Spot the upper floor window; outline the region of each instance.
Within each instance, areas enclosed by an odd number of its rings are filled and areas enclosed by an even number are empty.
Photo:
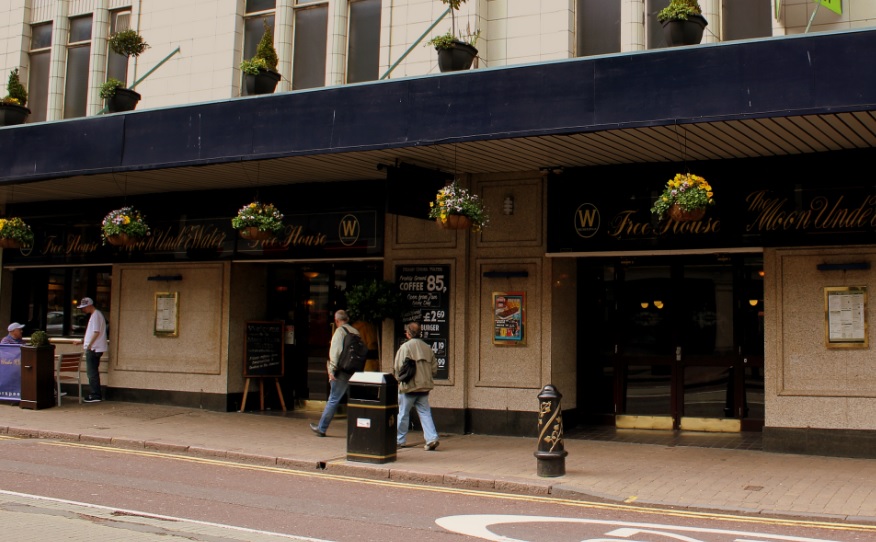
[[[86,115],[88,83],[91,47],[92,23],[92,15],[83,17],[71,18],[68,42],[66,79],[64,101],[64,118],[82,117]]]
[[[127,86],[134,82],[127,81],[128,73],[128,57],[115,52],[109,47],[107,57],[107,79],[113,78],[123,82]],[[131,11],[117,11],[111,13],[110,24],[110,35],[126,30],[131,29]]]
[[[293,62],[292,88],[297,90],[324,86],[326,77],[326,61],[328,18],[328,2],[324,0],[296,0],[294,17]]]
[[[577,56],[586,56],[621,52],[621,0],[578,0],[576,12],[576,46]]]
[[[772,29],[771,0],[725,0],[722,4],[722,40],[725,41],[763,37],[772,36]]]
[[[380,17],[381,13],[381,0],[357,0],[350,3],[347,64],[347,82],[351,83],[376,80],[379,76]]]
[[[265,30],[265,25],[273,29],[275,22],[275,11],[276,0],[247,0],[246,7],[246,15],[244,21],[243,59],[250,59],[256,54],[259,42],[260,42]],[[246,96],[246,88],[244,84],[241,87],[241,94]]]
[[[47,117],[47,112],[52,35],[52,23],[44,23],[31,26],[32,34],[29,55],[30,61],[28,87],[28,108],[32,111],[27,122],[34,122],[45,121]]]

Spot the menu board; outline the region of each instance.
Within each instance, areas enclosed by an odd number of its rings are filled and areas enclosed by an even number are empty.
[[[825,309],[826,347],[831,348],[868,348],[868,330],[866,314],[867,310],[867,286],[859,287],[824,287]]]
[[[396,283],[403,296],[406,306],[402,318],[402,325],[415,321],[421,325],[422,339],[431,346],[438,362],[438,372],[436,379],[449,380],[449,319],[450,309],[449,304],[450,296],[449,289],[450,265],[396,266]],[[396,329],[396,345],[400,346],[404,339],[403,329]]]
[[[245,352],[244,377],[282,377],[284,373],[284,321],[248,321],[245,325]]]

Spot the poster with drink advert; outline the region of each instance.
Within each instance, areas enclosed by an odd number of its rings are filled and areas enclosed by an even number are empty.
[[[524,327],[525,323],[525,296],[524,292],[493,292],[494,324],[494,330],[493,343],[499,345],[525,345]]]
[[[410,322],[417,322],[421,325],[422,339],[432,347],[439,365],[436,379],[449,380],[449,304],[450,300],[449,287],[450,265],[424,265],[422,266],[396,266],[396,284],[404,298],[405,308],[401,324],[396,331],[396,347],[400,346],[405,339],[403,326]]]

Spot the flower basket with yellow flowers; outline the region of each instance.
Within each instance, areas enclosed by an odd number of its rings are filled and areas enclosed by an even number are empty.
[[[131,206],[125,207],[112,211],[103,219],[102,226],[102,235],[104,244],[108,243],[117,246],[124,246],[134,244],[138,242],[149,234],[150,230],[144,219],[143,215]]]
[[[438,191],[435,202],[430,202],[429,218],[435,219],[439,226],[446,229],[465,229],[470,228],[474,231],[479,231],[487,225],[489,218],[481,200],[477,195],[473,195],[466,189],[459,187],[456,181]]]
[[[255,201],[243,207],[238,211],[238,215],[231,220],[233,227],[238,230],[242,238],[250,240],[263,240],[272,238],[281,232],[284,227],[284,215],[272,204],[265,204]]]
[[[662,193],[655,202],[650,211],[662,219],[667,213],[675,222],[700,220],[704,215],[707,206],[714,204],[712,188],[703,177],[687,173],[677,173],[674,178],[668,181]]]
[[[20,217],[13,217],[11,218],[0,218],[0,248],[19,248],[32,245],[34,237],[32,230]]]

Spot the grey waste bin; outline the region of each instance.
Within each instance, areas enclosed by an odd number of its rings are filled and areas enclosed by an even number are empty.
[[[349,385],[347,411],[348,434],[347,439],[347,460],[372,463],[386,463],[396,460],[396,424],[398,412],[398,384],[392,374],[376,372],[357,372],[350,378]]]

